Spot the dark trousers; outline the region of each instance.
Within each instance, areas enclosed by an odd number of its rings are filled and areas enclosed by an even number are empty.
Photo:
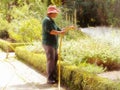
[[[58,56],[57,49],[53,48],[52,46],[44,45],[43,46],[46,54],[47,62],[47,77],[48,75],[47,79],[50,80],[56,80],[57,78],[57,64]]]

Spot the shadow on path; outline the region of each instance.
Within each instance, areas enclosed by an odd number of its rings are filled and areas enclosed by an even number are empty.
[[[46,84],[30,83],[25,83],[27,84],[22,84],[9,86],[5,87],[0,87],[0,90],[58,90],[57,85],[57,84],[52,85]],[[64,90],[66,89],[62,89],[60,90]]]

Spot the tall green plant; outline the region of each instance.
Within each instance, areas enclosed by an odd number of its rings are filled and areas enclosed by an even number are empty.
[[[31,18],[32,19],[27,20],[24,22],[23,22],[19,32],[20,36],[21,35],[24,42],[30,42],[36,40],[41,40],[41,31],[42,29],[41,24],[37,19]]]
[[[19,42],[28,42],[32,41],[37,40],[39,39],[40,41],[41,35],[41,25],[42,19],[45,15],[46,14],[46,10],[47,6],[43,3],[42,4],[41,0],[29,0],[29,2],[25,3],[27,2],[22,3],[24,2],[20,2],[23,0],[19,0],[20,5],[18,6],[13,6],[11,11],[11,15],[13,19],[12,20],[10,24],[9,33],[11,38],[12,38]]]
[[[62,5],[62,0],[51,0],[51,3],[55,5],[60,6]]]
[[[120,1],[118,0],[110,0],[112,1],[107,0],[105,4],[104,2],[106,12],[107,12],[108,19],[107,20],[110,25],[115,26],[120,26],[120,20],[119,22],[120,16],[120,11],[118,9],[120,8],[119,3],[120,5]]]
[[[20,21],[21,25],[19,25],[16,27],[12,26],[14,27],[10,29],[12,30],[9,30],[10,36],[10,37],[14,39],[18,42],[32,42],[36,40],[41,40],[41,31],[42,29],[40,21],[34,18],[29,18],[29,19],[21,21],[21,23]]]

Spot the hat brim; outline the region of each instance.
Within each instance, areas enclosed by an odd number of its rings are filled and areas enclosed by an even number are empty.
[[[51,11],[46,12],[49,14],[52,13],[59,13],[59,11],[55,10]]]

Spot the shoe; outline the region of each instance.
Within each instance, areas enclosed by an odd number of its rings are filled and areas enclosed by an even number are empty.
[[[48,79],[47,84],[55,84],[57,82],[54,80],[49,80]]]
[[[55,80],[55,83],[58,83],[58,80]]]

